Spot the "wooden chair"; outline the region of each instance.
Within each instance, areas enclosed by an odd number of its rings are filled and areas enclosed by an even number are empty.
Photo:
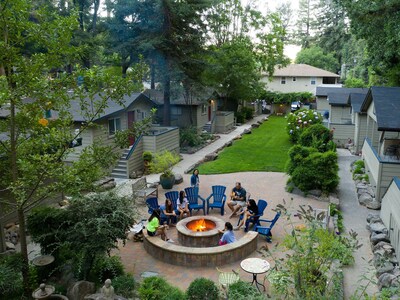
[[[139,180],[132,184],[132,186],[133,196],[139,198],[143,199],[143,203],[149,196],[153,196],[158,198],[158,183],[153,183],[147,182],[147,178],[143,177],[139,179]]]

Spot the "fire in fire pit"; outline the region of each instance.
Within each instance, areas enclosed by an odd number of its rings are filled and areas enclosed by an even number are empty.
[[[204,219],[198,219],[200,220],[195,220],[191,221],[186,224],[186,227],[192,231],[199,232],[208,231],[213,229],[217,226],[216,225],[213,221]]]

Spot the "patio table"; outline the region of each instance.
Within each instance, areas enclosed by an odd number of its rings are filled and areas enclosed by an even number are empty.
[[[270,263],[267,261],[263,259],[257,258],[248,258],[243,260],[240,264],[241,267],[245,272],[250,273],[253,275],[253,279],[251,283],[252,284],[254,283],[257,288],[260,292],[259,285],[264,287],[264,292],[266,290],[265,285],[259,282],[258,283],[257,276],[258,274],[262,274],[267,272],[270,268]]]

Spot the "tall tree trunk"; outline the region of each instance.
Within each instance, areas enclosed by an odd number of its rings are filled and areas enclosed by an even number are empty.
[[[155,89],[155,64],[153,61],[150,66],[150,82],[151,80],[150,85],[151,89]]]
[[[19,227],[20,241],[22,260],[22,273],[24,292],[25,296],[30,297],[31,293],[31,291],[29,285],[29,262],[28,258],[27,241],[26,233],[25,216],[23,207],[19,207],[18,210],[18,217]]]
[[[94,9],[92,21],[92,35],[94,36],[96,32],[97,23],[98,11],[100,4],[101,1],[99,0],[94,0]]]
[[[163,121],[163,125],[166,126],[170,126],[171,124],[170,111],[170,72],[169,67],[167,62],[167,66],[165,70],[164,79],[164,106]]]
[[[2,253],[6,251],[5,239],[4,232],[4,227],[2,223],[0,221],[0,253]]]

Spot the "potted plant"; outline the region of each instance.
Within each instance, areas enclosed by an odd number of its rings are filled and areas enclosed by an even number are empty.
[[[150,163],[152,160],[153,156],[151,152],[149,151],[144,151],[142,155],[143,160],[144,164],[144,174],[148,174]]]
[[[161,173],[160,178],[160,182],[161,186],[165,189],[171,189],[175,181],[175,177],[172,171],[172,166],[176,164],[180,160],[179,155],[173,152],[167,151],[162,151],[164,152],[157,153],[153,156],[152,160],[149,165],[151,173]]]

